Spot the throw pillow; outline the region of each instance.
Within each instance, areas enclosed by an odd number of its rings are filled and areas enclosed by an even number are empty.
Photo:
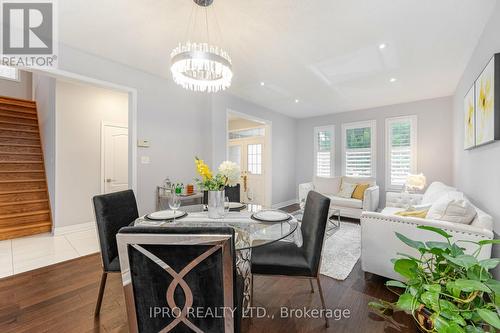
[[[353,184],[345,182],[342,182],[340,189],[340,190],[337,195],[338,196],[344,198],[351,198],[354,191],[357,185],[358,184]]]
[[[352,198],[360,200],[363,200],[364,198],[364,194],[367,188],[370,187],[370,184],[357,184],[354,191],[353,190]]]
[[[428,211],[429,210],[416,210],[412,211],[400,211],[395,213],[395,215],[407,217],[413,217],[422,218],[426,218]]]
[[[427,217],[429,219],[439,220],[457,223],[466,224],[470,224],[476,215],[477,213],[475,209],[470,202],[464,199],[451,199],[446,195],[435,202],[431,207],[428,212]]]

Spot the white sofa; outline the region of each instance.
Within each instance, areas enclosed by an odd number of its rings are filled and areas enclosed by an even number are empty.
[[[395,231],[417,241],[444,241],[444,237],[429,231],[417,229],[418,226],[429,226],[441,228],[454,237],[451,242],[459,240],[478,241],[486,239],[493,239],[493,221],[491,216],[475,207],[477,213],[471,224],[463,224],[437,220],[398,216],[394,213],[404,210],[410,205],[431,204],[451,191],[457,191],[456,189],[439,182],[433,182],[424,194],[414,194],[387,192],[386,207],[380,213],[372,212],[363,212],[361,219],[361,265],[363,271],[398,280],[404,280],[401,276],[394,272],[391,259],[399,257],[398,253],[417,255],[417,251],[404,244],[395,236]],[[487,259],[491,257],[491,244],[483,247],[478,259]],[[465,242],[459,243],[469,254],[478,248],[473,244]]]
[[[299,187],[299,202],[304,203],[309,191],[313,190],[322,194],[330,198],[331,202],[330,209],[339,209],[341,216],[360,219],[362,211],[377,211],[379,204],[379,188],[376,184],[375,178],[362,178],[341,176],[343,177],[321,178],[317,177],[313,179],[313,182],[300,184]],[[352,183],[369,183],[370,187],[365,192],[363,200],[351,198],[344,198],[336,196],[340,189],[341,181]]]

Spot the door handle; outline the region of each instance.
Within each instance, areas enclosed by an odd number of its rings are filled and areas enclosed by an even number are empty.
[[[110,178],[107,178],[105,181],[105,182],[110,183],[114,180]]]

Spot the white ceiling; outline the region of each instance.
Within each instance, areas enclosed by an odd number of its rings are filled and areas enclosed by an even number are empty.
[[[293,117],[306,117],[443,96],[452,94],[495,4],[495,0],[382,0],[215,0],[209,12],[211,39],[229,51],[233,59],[234,78],[230,93]],[[204,16],[199,11],[198,26],[188,29],[188,21],[193,8],[192,0],[59,0],[59,36],[62,42],[77,48],[169,78],[170,52],[180,41],[200,39]],[[214,11],[222,32],[216,27]],[[382,42],[388,46],[382,50],[378,47]],[[397,78],[392,84],[389,78]]]

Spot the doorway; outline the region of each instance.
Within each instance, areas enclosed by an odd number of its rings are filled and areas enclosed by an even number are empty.
[[[115,192],[127,190],[129,188],[128,175],[128,125],[107,122],[103,121],[101,128],[101,193],[105,194]]]
[[[262,120],[255,119],[239,113],[233,112],[228,112],[228,159],[239,165],[242,172],[240,184],[240,192],[241,201],[248,204],[271,207],[270,177],[271,173],[270,166],[270,133],[271,125]]]

